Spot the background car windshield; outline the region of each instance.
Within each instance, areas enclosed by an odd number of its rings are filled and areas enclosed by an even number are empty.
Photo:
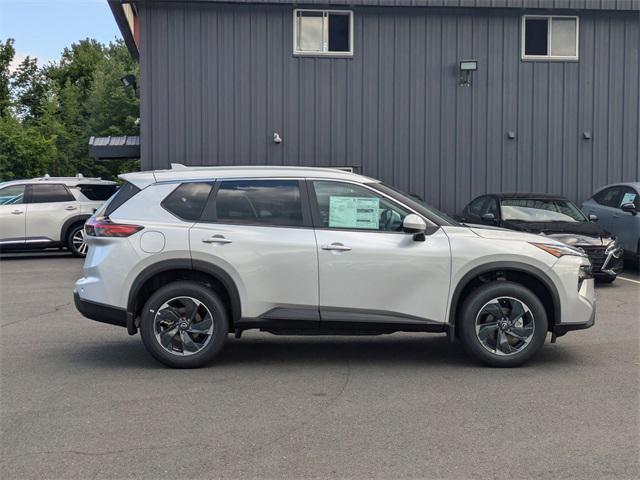
[[[584,222],[586,219],[579,209],[572,203],[566,200],[526,199],[505,199],[501,201],[502,209],[502,219],[508,221],[541,222]]]

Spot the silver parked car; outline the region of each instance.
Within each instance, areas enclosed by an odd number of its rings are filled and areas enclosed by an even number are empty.
[[[625,255],[640,262],[640,214],[640,182],[629,182],[609,185],[602,188],[582,204],[582,211],[593,220],[597,219],[599,224],[617,237],[625,251]]]
[[[177,167],[171,170],[123,174],[124,186],[85,225],[89,247],[82,278],[75,285],[76,308],[88,318],[128,328],[130,335],[140,330],[144,345],[153,357],[172,367],[196,367],[206,364],[220,351],[230,331],[239,337],[245,329],[258,329],[277,334],[379,334],[400,331],[447,333],[450,338],[460,337],[470,352],[487,364],[505,367],[522,364],[540,350],[549,331],[555,336],[592,326],[595,319],[595,295],[590,263],[584,252],[550,238],[519,232],[468,227],[401,192],[371,178],[332,169],[283,167]]]
[[[98,208],[117,191],[117,183],[110,181],[106,181],[99,178],[86,178],[79,174],[75,177],[53,177],[47,176],[26,180],[18,180],[0,183],[0,251],[55,248],[67,247],[75,256],[86,256],[87,248],[84,239],[84,223],[93,213]]]

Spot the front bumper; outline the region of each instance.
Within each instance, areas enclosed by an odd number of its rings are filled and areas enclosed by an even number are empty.
[[[581,330],[586,329],[592,327],[595,323],[596,309],[594,305],[592,314],[588,321],[583,323],[559,324],[555,326],[553,330],[553,334],[557,337],[563,336],[570,331]]]
[[[95,302],[84,300],[80,297],[78,292],[74,290],[74,302],[77,309],[84,317],[100,322],[123,327],[127,327],[127,314],[126,310],[120,308],[102,304]]]

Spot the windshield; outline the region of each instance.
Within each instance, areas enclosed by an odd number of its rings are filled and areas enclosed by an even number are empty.
[[[501,209],[502,219],[506,221],[541,222],[584,222],[586,219],[580,210],[571,202],[567,200],[555,199],[504,199],[501,203]]]
[[[414,195],[408,194],[394,187],[381,183],[371,183],[366,185],[368,185],[392,197],[408,206],[435,223],[439,225],[452,226],[463,226],[461,224],[446,214],[429,205],[421,199]]]

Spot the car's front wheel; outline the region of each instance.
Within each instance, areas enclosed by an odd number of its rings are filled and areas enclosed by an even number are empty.
[[[463,343],[467,350],[479,360],[491,366],[504,367],[514,367],[524,363],[540,350],[544,343],[548,327],[546,311],[540,299],[530,290],[522,285],[506,281],[497,281],[482,286],[471,292],[462,305],[459,321]]]
[[[228,318],[225,306],[217,294],[203,285],[190,281],[177,281],[164,286],[153,293],[146,303],[141,315],[140,332],[145,347],[155,359],[172,368],[196,368],[206,365],[221,351],[228,334]]]

